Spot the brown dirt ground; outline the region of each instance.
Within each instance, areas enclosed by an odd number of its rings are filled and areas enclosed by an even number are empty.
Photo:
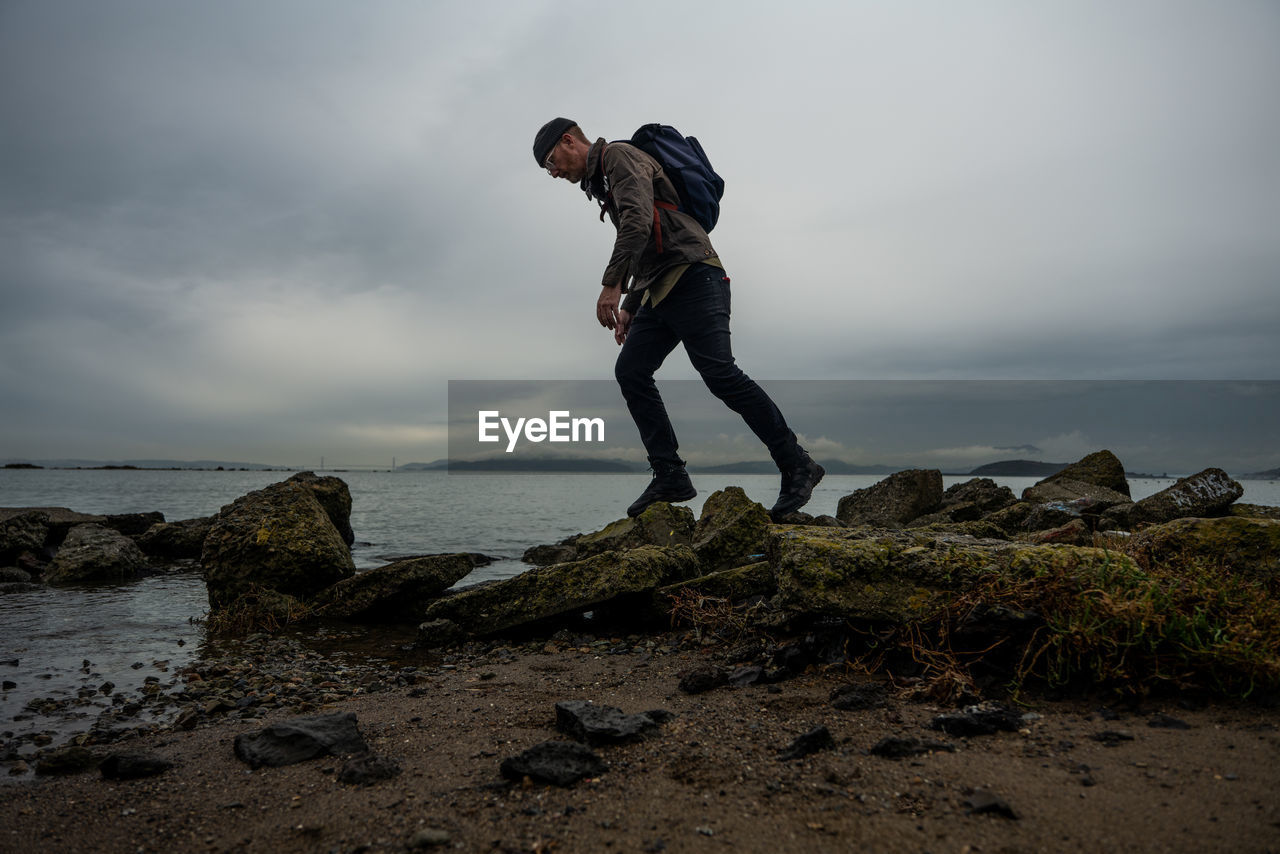
[[[158,754],[178,764],[162,777],[111,783],[92,773],[4,786],[0,850],[136,852],[204,851],[291,852],[406,851],[423,828],[446,830],[449,839],[435,849],[469,852],[979,852],[1108,851],[1280,852],[1280,712],[1247,705],[1219,705],[1193,712],[1155,703],[1106,721],[1093,702],[1034,702],[1040,716],[1021,732],[959,740],[925,728],[938,707],[899,700],[874,711],[839,711],[827,702],[833,688],[850,680],[841,672],[810,673],[777,685],[686,695],[676,688],[680,672],[707,659],[697,649],[662,655],[520,650],[455,666],[426,668],[428,695],[411,699],[408,688],[346,700],[333,708],[356,713],[362,733],[377,753],[399,760],[402,775],[364,788],[337,783],[337,758],[251,771],[233,756],[232,739],[289,714],[150,735],[120,747]],[[498,771],[501,759],[554,737],[554,702],[583,698],[635,712],[662,707],[679,715],[644,743],[597,748],[608,772],[568,788],[505,784]],[[888,734],[948,740],[957,750],[897,761],[868,755],[867,749]],[[836,747],[792,762],[778,759],[778,751],[817,724],[830,728]],[[1008,802],[1019,817],[969,813],[964,803],[975,788],[988,789]],[[1161,710],[1192,724],[1190,730],[1150,729],[1147,716]],[[1090,737],[1105,730],[1126,730],[1134,739],[1110,748]]]

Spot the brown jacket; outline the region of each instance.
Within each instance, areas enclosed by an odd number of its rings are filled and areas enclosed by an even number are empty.
[[[607,212],[617,231],[614,248],[602,280],[604,286],[621,285],[632,293],[623,306],[634,313],[640,293],[660,278],[663,272],[675,266],[715,258],[717,254],[706,233],[694,218],[677,210],[678,194],[659,164],[649,155],[626,142],[606,143],[602,137],[588,151],[587,174],[581,188],[602,205],[602,217]]]

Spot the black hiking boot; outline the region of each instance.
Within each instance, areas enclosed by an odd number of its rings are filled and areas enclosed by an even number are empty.
[[[811,499],[813,489],[822,479],[826,471],[806,453],[802,451],[795,463],[782,470],[782,479],[780,495],[770,512],[771,517],[776,521],[800,509]]]
[[[697,493],[687,473],[683,462],[673,463],[650,459],[651,469],[654,473],[653,479],[641,495],[627,508],[627,516],[632,517],[637,516],[653,503],[685,501],[696,497]]]

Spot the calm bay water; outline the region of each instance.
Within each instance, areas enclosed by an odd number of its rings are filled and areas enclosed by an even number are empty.
[[[123,584],[48,589],[0,595],[0,680],[11,686],[0,692],[0,733],[30,733],[50,728],[50,721],[25,715],[24,707],[35,698],[68,698],[107,681],[126,694],[139,689],[148,675],[166,681],[198,652],[204,640],[197,620],[209,607],[203,582],[196,573],[163,573]],[[648,475],[456,474],[437,472],[337,472],[349,485],[353,500],[354,558],[359,569],[373,567],[399,556],[446,552],[478,552],[498,558],[460,583],[512,576],[528,567],[518,559],[527,547],[594,530],[624,515],[627,504],[645,487]],[[289,477],[289,472],[102,470],[0,470],[0,507],[60,506],[87,513],[162,512],[169,521],[211,515],[240,495]],[[706,497],[727,485],[740,485],[754,501],[771,506],[779,489],[776,475],[693,475],[700,496],[688,504],[696,515]],[[805,510],[834,515],[839,498],[878,481],[879,476],[828,475]],[[60,736],[87,727],[110,699],[98,692],[55,726]],[[1280,506],[1280,482],[1246,480],[1244,502]],[[1173,479],[1131,479],[1134,500],[1164,489]],[[994,478],[1018,494],[1037,478]],[[967,476],[943,478],[946,486],[965,480]]]

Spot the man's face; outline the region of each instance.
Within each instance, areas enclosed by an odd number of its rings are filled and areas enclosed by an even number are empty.
[[[544,164],[549,174],[554,178],[563,178],[573,183],[579,183],[585,177],[587,154],[590,148],[566,132],[553,148]]]

